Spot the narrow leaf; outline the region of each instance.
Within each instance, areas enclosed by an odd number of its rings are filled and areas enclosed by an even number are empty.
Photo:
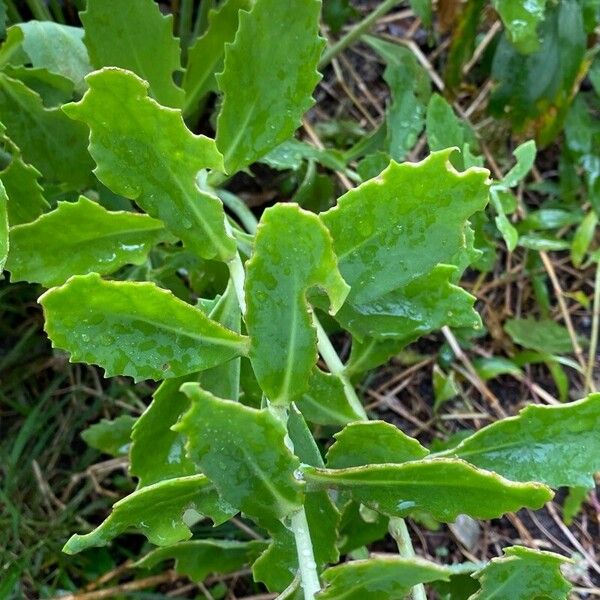
[[[555,488],[566,486],[580,486],[590,489],[594,484],[593,474],[600,470],[600,394],[592,394],[586,398],[572,403],[551,406],[529,405],[516,416],[501,420],[482,429],[443,454],[461,458],[481,468],[494,471],[509,479],[517,481],[538,481]]]
[[[174,428],[188,437],[186,447],[189,455],[215,485],[225,500],[250,516],[268,521],[280,519],[299,509],[302,502],[302,486],[293,475],[300,462],[284,444],[286,430],[282,423],[266,410],[256,410],[235,402],[220,399],[203,390],[196,384],[189,383],[182,386],[182,390],[192,401],[192,407]]]
[[[162,15],[158,4],[152,0],[88,0],[86,11],[81,13],[81,18],[85,31],[84,41],[89,53],[92,65],[96,68],[111,66],[118,67],[132,71],[148,82],[151,96],[164,106],[179,107],[183,101],[183,91],[174,84],[173,73],[181,69],[179,42],[173,35],[173,15]]]
[[[324,43],[318,34],[321,3],[317,0],[256,0],[250,12],[240,11],[238,31],[234,42],[226,47],[224,71],[216,78],[224,97],[217,124],[217,145],[224,155],[227,172],[234,173],[265,155],[276,146],[289,138],[300,124],[300,119],[313,103],[311,95],[320,78],[316,69]]]
[[[2,273],[8,255],[9,247],[9,232],[8,209],[8,198],[4,186],[0,180],[0,274]]]
[[[162,223],[145,215],[128,212],[110,212],[94,202],[82,196],[77,202],[59,202],[57,209],[40,217],[34,222],[12,227],[11,232],[12,252],[6,268],[11,271],[13,282],[21,280],[40,283],[46,287],[50,287],[62,284],[71,276],[93,272],[104,274],[112,273],[125,264],[142,264],[153,246],[165,236]]]
[[[204,516],[211,518],[216,525],[223,523],[237,512],[219,497],[212,483],[202,474],[159,482],[136,491],[116,503],[111,513],[104,522],[90,533],[83,535],[73,535],[62,550],[68,554],[74,554],[95,546],[105,546],[115,537],[133,528],[144,534],[151,543],[161,546],[166,546],[191,538],[190,526]]]
[[[149,569],[166,560],[175,559],[175,571],[180,574],[189,577],[192,581],[201,582],[210,574],[226,574],[239,570],[253,561],[266,544],[266,542],[258,541],[242,542],[229,540],[207,539],[180,542],[172,546],[155,549],[136,562],[134,566]]]
[[[127,375],[139,380],[147,378],[157,380],[176,377],[215,366],[247,351],[246,339],[212,321],[197,309],[176,298],[173,294],[148,283],[104,281],[96,273],[72,277],[63,286],[50,289],[39,300],[44,309],[47,333],[55,346],[70,351],[72,360],[97,364],[105,369],[107,378],[114,375]]]
[[[504,549],[504,557],[492,559],[487,566],[473,575],[481,582],[481,589],[468,600],[528,600],[540,598],[551,600],[566,600],[572,587],[560,572],[560,565],[571,561],[567,558],[553,553],[533,550],[518,546],[513,546]]]
[[[270,401],[276,404],[287,404],[307,390],[309,377],[317,361],[316,333],[311,320],[311,310],[306,298],[309,288],[318,287],[328,292],[332,314],[337,311],[345,299],[348,289],[337,268],[337,263],[329,233],[316,216],[290,204],[279,204],[264,211],[255,240],[255,252],[247,264],[246,299],[248,308],[246,322],[251,341],[251,361],[259,383]]]
[[[502,183],[507,187],[512,188],[522,181],[532,168],[535,161],[537,151],[535,141],[530,140],[518,146],[513,153],[517,161],[516,163],[504,177]]]
[[[147,96],[147,84],[132,73],[118,69],[104,69],[89,75],[86,79],[90,87],[80,102],[66,105],[63,110],[71,117],[85,122],[91,130],[89,151],[97,164],[95,171],[98,178],[114,192],[136,201],[148,214],[159,219],[194,252],[207,259],[218,257],[226,262],[235,252],[235,241],[226,234],[223,208],[219,199],[208,192],[199,190],[196,178],[202,169],[222,167],[222,159],[212,139],[192,134],[186,127],[179,111],[163,107]]]
[[[436,519],[443,522],[453,522],[459,514],[465,514],[474,518],[485,519],[495,518],[523,507],[539,508],[553,497],[551,491],[543,485],[535,483],[515,483],[493,473],[477,469],[464,461],[448,459],[427,459],[401,464],[372,464],[365,466],[342,469],[318,469],[311,467],[302,467],[309,490],[323,487],[348,491],[355,500],[363,503],[377,511],[392,516],[404,517],[416,510],[428,512]]]
[[[395,600],[406,597],[415,585],[438,580],[448,580],[452,572],[448,567],[443,567],[422,559],[416,558],[409,559],[391,555],[363,560],[352,561],[327,569],[322,576],[327,585],[325,589],[316,596],[320,600]]]
[[[363,466],[374,463],[400,463],[423,458],[429,454],[428,450],[420,445],[418,441],[408,436],[396,427],[383,421],[350,423],[340,432],[335,435],[336,441],[327,452],[327,467],[334,469]]]

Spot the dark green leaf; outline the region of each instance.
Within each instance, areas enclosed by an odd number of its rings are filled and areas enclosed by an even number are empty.
[[[51,289],[40,298],[46,316],[46,331],[55,346],[70,351],[72,360],[98,364],[105,369],[107,377],[115,375],[128,375],[137,380],[149,378],[157,380],[175,377],[213,367],[247,351],[247,339],[210,320],[199,310],[178,299],[171,293],[148,283],[104,281],[96,273],[73,277],[63,286]]]
[[[87,444],[91,447],[113,456],[118,456],[126,454],[129,447],[132,428],[137,419],[130,415],[122,415],[113,420],[103,419],[99,422],[89,427],[82,432],[81,436]]]

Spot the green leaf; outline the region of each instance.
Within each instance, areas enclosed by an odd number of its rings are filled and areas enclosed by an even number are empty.
[[[47,333],[55,346],[71,352],[71,360],[97,364],[105,369],[107,378],[114,375],[129,375],[137,381],[143,379],[167,379],[210,368],[247,352],[247,339],[206,318],[202,312],[178,299],[170,292],[161,289],[150,283],[103,281],[98,274],[92,273],[88,275],[71,277],[63,286],[48,290],[39,300],[44,309]]]
[[[503,23],[507,31],[508,37],[511,42],[520,53],[525,54],[538,50],[540,42],[537,32],[537,26],[544,19],[545,13],[546,0],[535,0],[524,2],[521,0],[493,0],[494,7],[498,12]]]
[[[485,380],[492,379],[501,375],[508,374],[518,377],[522,376],[522,371],[513,361],[504,357],[494,356],[490,357],[484,357],[473,359],[473,366],[480,377]]]
[[[158,4],[152,0],[88,0],[86,11],[81,13],[81,18],[85,31],[84,43],[87,47],[92,65],[96,68],[111,66],[118,67],[132,71],[148,82],[148,88],[152,97],[165,106],[180,107],[183,101],[184,93],[173,81],[173,74],[181,69],[179,42],[173,35],[173,17],[162,15]]]
[[[529,600],[540,598],[551,600],[566,600],[572,587],[560,572],[560,566],[566,562],[571,562],[568,558],[552,553],[533,550],[518,546],[514,546],[503,549],[504,557],[492,559],[487,566],[473,575],[481,582],[481,589],[468,600],[476,600]]]
[[[327,452],[327,466],[332,469],[341,469],[349,467],[357,467],[374,463],[402,463],[423,458],[428,455],[429,451],[420,445],[418,441],[408,436],[395,426],[383,421],[370,421],[349,424],[340,432],[335,435],[335,442]]]
[[[238,27],[240,10],[249,10],[252,5],[252,0],[228,0],[220,4],[218,8],[210,10],[208,17],[208,30],[189,48],[187,63],[182,85],[185,92],[184,114],[194,110],[201,99],[210,91],[217,91],[217,85],[215,75],[222,70],[226,44],[233,43]]]
[[[97,164],[95,171],[98,178],[114,192],[136,201],[148,214],[159,219],[194,252],[207,259],[218,257],[225,262],[235,254],[235,241],[226,233],[223,207],[220,200],[213,194],[198,187],[197,176],[202,169],[222,167],[222,159],[212,139],[192,134],[186,127],[179,111],[162,107],[147,96],[147,84],[132,73],[116,69],[104,69],[89,75],[86,79],[90,87],[80,102],[66,105],[63,110],[71,117],[85,122],[91,130],[89,151]]]
[[[29,88],[41,97],[43,105],[47,108],[53,108],[72,100],[74,92],[74,85],[72,81],[61,75],[51,72],[44,68],[32,68],[20,66],[7,65],[3,71],[9,77],[21,81]]]
[[[357,14],[357,12],[352,5],[350,0],[323,0],[323,19],[334,34],[338,33],[342,28],[344,24]]]
[[[448,580],[452,571],[448,568],[419,558],[402,558],[398,556],[380,556],[380,557],[363,560],[352,561],[329,568],[321,576],[328,586],[316,596],[320,600],[395,600],[406,597],[414,585],[439,580]]]
[[[580,513],[589,493],[589,489],[585,487],[574,487],[569,488],[567,496],[565,498],[563,506],[563,521],[567,526],[571,526],[576,516]]]
[[[308,421],[320,425],[343,425],[364,418],[361,414],[357,413],[349,403],[345,393],[343,384],[339,378],[327,373],[322,372],[318,367],[314,367],[309,377],[308,388],[297,402],[297,406]]]
[[[87,51],[82,39],[84,33],[82,29],[48,21],[29,21],[16,25],[23,33],[22,49],[27,55],[31,64],[34,68],[43,68],[52,73],[60,75],[73,82],[75,90],[81,95],[87,87],[84,80],[85,75],[91,71]]]
[[[591,210],[590,211],[581,222],[574,234],[571,249],[571,259],[575,267],[579,268],[583,262],[584,257],[588,250],[593,239],[598,221],[598,217],[595,211]]]
[[[83,535],[73,535],[62,550],[68,554],[74,554],[95,546],[105,546],[115,537],[133,528],[144,534],[151,543],[160,546],[167,546],[191,538],[190,526],[204,516],[211,518],[216,526],[231,518],[237,511],[230,506],[217,494],[213,485],[204,475],[194,475],[160,482],[140,489],[114,504],[112,512],[103,523],[90,533]]]
[[[24,162],[20,154],[14,154],[9,164],[4,171],[0,171],[0,179],[9,198],[8,207],[8,221],[13,227],[22,223],[28,223],[38,218],[45,210],[50,208],[42,193],[42,187],[38,182],[41,173],[34,167]]]
[[[485,519],[495,518],[523,507],[537,509],[552,498],[552,493],[546,486],[536,483],[518,483],[510,481],[494,473],[480,470],[461,460],[453,459],[427,459],[401,464],[375,464],[343,469],[320,469],[312,467],[301,467],[308,485],[308,490],[330,488],[349,492],[355,500],[389,516],[405,517],[414,511],[426,511],[437,520],[444,522],[453,522],[459,514],[466,514],[474,518]]]
[[[109,455],[116,456],[120,456],[127,453],[130,443],[130,439],[132,428],[137,419],[130,415],[122,415],[113,420],[103,419],[99,422],[89,427],[82,432],[81,436],[87,445]]]
[[[489,425],[442,454],[461,458],[481,468],[493,471],[509,479],[517,481],[538,481],[555,488],[566,486],[580,486],[589,488],[594,485],[593,474],[600,470],[600,440],[598,434],[600,426],[600,394],[593,394],[582,400],[562,405],[545,406],[529,405],[516,416],[501,420]]]
[[[345,299],[348,289],[337,268],[337,262],[330,234],[316,216],[290,204],[279,204],[264,211],[256,236],[254,254],[247,264],[246,294],[247,308],[246,322],[251,341],[250,358],[259,383],[271,402],[277,404],[287,404],[307,391],[309,377],[317,361],[316,333],[311,320],[311,311],[306,296],[309,289],[316,286],[328,292],[332,314],[336,312]]]
[[[9,247],[9,231],[8,208],[8,198],[4,186],[0,180],[0,273],[2,273],[8,255]]]
[[[186,382],[196,380],[197,375],[163,381],[155,392],[151,404],[138,419],[132,430],[130,456],[130,473],[138,478],[138,487],[144,487],[164,480],[196,474],[195,464],[185,453],[185,438],[182,434],[171,429],[189,406],[189,399],[180,390],[181,385]]]
[[[440,367],[437,364],[433,366],[432,381],[435,401],[433,409],[436,413],[443,404],[459,395],[460,391],[455,381],[454,371],[452,371],[448,374],[444,373]]]
[[[142,264],[153,246],[165,236],[162,223],[145,215],[128,212],[109,212],[96,203],[82,196],[77,202],[59,202],[57,209],[40,217],[34,222],[12,227],[11,232],[12,252],[6,268],[11,271],[13,281],[23,280],[40,283],[47,288],[64,283],[70,276],[95,272],[102,274],[112,273],[125,264]]]
[[[487,170],[471,169],[462,174],[455,171],[447,161],[454,149],[433,153],[419,164],[392,162],[379,178],[367,182],[343,195],[336,206],[320,216],[331,232],[342,275],[351,288],[348,298],[335,318],[360,339],[364,334],[405,337],[417,336],[420,327],[426,332],[452,311],[451,304],[461,297],[461,310],[466,307],[470,326],[478,320],[470,308],[472,298],[447,283],[452,267],[437,266],[439,262],[448,262],[465,243],[465,222],[471,214],[484,208],[487,201]],[[432,293],[446,298],[446,302],[438,306],[429,299]]]
[[[510,319],[505,323],[504,328],[514,342],[526,348],[537,350],[544,353],[567,353],[572,351],[572,343],[566,328],[549,319],[537,320],[531,317],[516,319]]]
[[[6,127],[7,134],[20,149],[24,160],[39,170],[46,179],[69,189],[78,189],[90,182],[93,163],[86,149],[87,129],[83,124],[73,122],[58,108],[48,109],[43,106],[40,96],[21,82],[0,73],[0,119]]]
[[[256,0],[251,12],[241,11],[239,18],[239,26],[234,42],[226,47],[223,73],[216,77],[224,98],[217,124],[217,145],[225,157],[225,166],[228,173],[234,173],[260,158],[291,136],[300,123],[300,119],[313,103],[311,95],[320,78],[316,69],[324,43],[318,34],[321,3],[317,0],[291,0],[285,3],[278,0]]]
[[[190,383],[182,385],[182,390],[192,401],[192,407],[174,428],[188,437],[186,447],[189,455],[215,485],[224,499],[240,510],[253,517],[270,521],[284,518],[301,507],[302,501],[302,486],[293,474],[300,462],[289,450],[284,443],[286,431],[282,423],[266,410],[256,410],[235,402],[220,399],[201,389],[197,384]]]
[[[242,542],[229,540],[207,539],[186,541],[167,547],[155,549],[136,562],[137,567],[149,569],[166,560],[175,560],[175,571],[196,582],[202,582],[209,574],[227,574],[241,569],[255,559],[258,554],[265,546],[266,542],[258,541]]]
[[[535,142],[532,139],[518,146],[513,153],[517,162],[504,177],[502,180],[502,184],[507,187],[510,188],[514,187],[524,179],[533,166],[535,161],[537,150]]]

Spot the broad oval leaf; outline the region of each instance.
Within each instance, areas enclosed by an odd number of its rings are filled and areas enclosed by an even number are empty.
[[[251,341],[250,358],[259,383],[270,401],[275,404],[286,404],[298,397],[307,389],[310,374],[317,361],[316,332],[312,324],[310,307],[305,296],[310,288],[318,287],[326,291],[330,299],[331,312],[335,313],[344,301],[349,289],[339,273],[330,235],[316,216],[290,204],[279,204],[264,211],[256,236],[254,254],[247,264],[246,295],[247,309],[246,322]]]
[[[196,136],[187,129],[179,111],[163,107],[147,96],[148,84],[132,73],[120,69],[106,68],[88,75],[86,79],[90,87],[80,102],[66,105],[62,109],[72,118],[85,122],[91,129],[89,150],[97,165],[95,172],[98,178],[114,192],[136,201],[151,216],[159,219],[194,252],[207,259],[218,257],[226,262],[235,254],[235,241],[226,233],[224,211],[220,200],[212,194],[199,188],[197,178],[201,169],[222,169],[222,158],[213,140],[202,135]]]
[[[327,452],[327,467],[334,469],[360,466],[375,463],[401,463],[414,460],[418,460],[428,455],[429,451],[416,440],[408,436],[395,426],[384,421],[355,422],[350,424],[334,436],[336,440]]]
[[[106,275],[126,264],[142,264],[153,246],[164,237],[164,228],[161,222],[145,215],[128,212],[109,212],[98,204],[82,196],[77,202],[59,202],[57,209],[40,217],[34,222],[12,227],[11,232],[12,252],[6,268],[11,272],[13,281],[21,280],[40,283],[46,287],[50,287],[62,284],[71,276],[95,272]]]
[[[189,477],[166,480],[138,490],[114,504],[112,512],[103,523],[91,532],[83,535],[72,535],[62,550],[68,554],[74,554],[92,547],[103,546],[119,535],[133,528],[144,534],[151,543],[160,546],[166,546],[191,538],[190,526],[204,516],[211,518],[216,525],[222,524],[238,512],[219,497],[213,484],[203,475],[194,475]]]
[[[439,580],[448,580],[452,573],[452,569],[418,558],[405,558],[391,555],[361,560],[356,560],[332,567],[326,570],[322,576],[327,585],[316,597],[320,600],[395,600],[406,597],[412,588],[418,584]]]
[[[281,519],[300,509],[303,500],[302,485],[293,475],[300,462],[285,445],[286,430],[282,423],[266,410],[257,410],[232,401],[219,399],[194,383],[183,384],[181,389],[192,401],[191,407],[174,429],[187,437],[186,448],[190,457],[214,483],[224,499],[240,510],[255,518],[269,521]]]
[[[371,180],[348,192],[338,200],[337,206],[322,214],[321,218],[331,232],[342,275],[351,288],[347,301],[336,316],[339,322],[361,338],[366,330],[386,336],[394,336],[393,320],[386,319],[394,302],[398,304],[397,315],[402,317],[403,290],[419,277],[428,275],[440,262],[449,261],[465,244],[465,224],[470,215],[486,206],[488,194],[488,171],[474,167],[460,174],[450,166],[449,158],[454,149],[447,149],[430,155],[427,159],[417,164],[393,162],[378,178]],[[404,335],[401,319],[397,335]]]
[[[173,107],[180,107],[183,101],[183,91],[174,84],[173,73],[181,69],[179,41],[173,35],[173,15],[162,15],[157,3],[151,0],[88,0],[85,11],[80,14],[85,31],[84,43],[87,47],[92,65],[96,68],[112,66],[133,71],[148,83],[151,95],[161,104]]]
[[[309,490],[316,488],[331,488],[348,491],[355,500],[389,516],[405,517],[415,510],[428,512],[436,519],[443,522],[453,522],[459,514],[465,514],[474,518],[489,519],[526,507],[537,509],[552,498],[552,492],[546,486],[536,483],[518,483],[507,480],[496,474],[478,469],[462,460],[452,459],[427,459],[401,464],[375,464],[343,469],[318,469],[311,467],[302,467]]]
[[[592,394],[586,398],[569,404],[548,406],[529,405],[516,416],[498,421],[482,429],[453,448],[442,453],[446,456],[456,456],[484,469],[492,470],[509,479],[517,481],[538,481],[555,488],[566,486],[581,486],[589,489],[594,486],[594,473],[600,471],[600,394]]]
[[[317,67],[324,43],[318,34],[321,2],[317,0],[256,0],[250,12],[242,11],[239,15],[239,26],[234,42],[226,46],[223,72],[216,78],[224,97],[217,124],[217,144],[225,158],[225,166],[228,173],[234,173],[265,155],[276,146],[292,136],[302,116],[313,103],[311,95],[320,78]]]
[[[503,549],[504,556],[492,559],[488,565],[472,575],[481,582],[481,589],[468,600],[487,600],[491,598],[495,600],[528,600],[540,598],[551,600],[566,600],[571,590],[571,585],[562,574],[560,568],[565,562],[572,562],[567,558],[553,553],[534,550],[519,546],[514,546]]]
[[[227,574],[238,570],[252,562],[265,547],[267,542],[256,540],[245,542],[215,539],[204,539],[184,541],[168,547],[158,548],[152,551],[136,562],[134,566],[149,569],[166,560],[175,559],[175,572],[189,577],[192,581],[201,582],[210,574]]]
[[[215,366],[247,351],[247,339],[211,320],[197,309],[176,298],[173,294],[149,283],[103,281],[98,274],[71,277],[64,285],[47,291],[39,300],[44,309],[47,332],[54,346],[69,351],[73,361],[97,364],[105,369],[107,377],[127,374],[136,380],[147,379],[157,380],[176,377]]]

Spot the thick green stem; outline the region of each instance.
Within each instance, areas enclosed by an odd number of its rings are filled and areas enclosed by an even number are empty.
[[[591,392],[594,388],[594,367],[596,363],[596,355],[597,351],[600,325],[600,258],[597,263],[596,270],[594,294],[592,320],[592,326],[588,359],[586,371],[585,384],[586,392]]]
[[[304,507],[290,516],[290,529],[294,536],[297,552],[300,580],[305,600],[315,600],[315,595],[319,592],[321,588],[319,580],[310,531]],[[269,403],[268,410],[287,427],[288,413],[287,407],[281,406],[276,406]],[[284,442],[289,449],[293,454],[294,450],[293,443],[287,434]]]
[[[368,420],[368,417],[360,400],[357,395],[353,385],[349,380],[345,373],[344,366],[337,353],[331,343],[328,336],[316,316],[313,316],[314,324],[317,330],[318,347],[319,351],[331,374],[339,378],[343,385],[345,394],[348,401],[356,413],[364,420]]]
[[[401,518],[391,518],[389,522],[389,532],[396,542],[400,556],[404,558],[411,559],[415,557],[415,554],[409,532],[405,520]],[[423,584],[417,584],[412,591],[413,600],[427,600],[427,596]]]
[[[355,26],[344,36],[333,45],[326,49],[319,64],[319,69],[322,69],[330,63],[332,59],[353,43],[375,23],[378,19],[400,3],[400,0],[385,0],[381,4],[364,19]]]

